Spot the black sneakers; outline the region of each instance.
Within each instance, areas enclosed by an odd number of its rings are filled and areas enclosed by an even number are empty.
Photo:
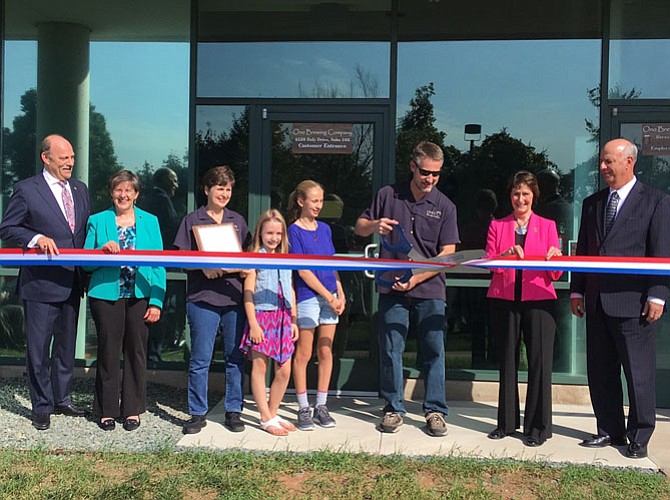
[[[224,425],[232,432],[241,432],[245,430],[244,424],[241,420],[241,413],[237,412],[226,412],[225,417]]]
[[[195,434],[200,432],[207,424],[205,415],[192,415],[190,420],[184,424],[183,429],[183,434]]]

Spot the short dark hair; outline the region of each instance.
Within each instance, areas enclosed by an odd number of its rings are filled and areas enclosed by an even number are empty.
[[[232,170],[229,166],[225,165],[223,166],[218,166],[210,168],[203,176],[201,182],[203,187],[208,189],[218,185],[223,186],[227,185],[234,186],[235,182],[235,178]]]
[[[525,184],[532,191],[534,201],[537,202],[540,193],[536,176],[528,171],[522,170],[515,173],[508,182],[507,191],[508,197],[512,192],[513,190],[523,184]]]
[[[110,194],[120,184],[124,182],[130,182],[135,191],[139,193],[140,191],[140,181],[138,176],[134,172],[127,170],[120,170],[111,176],[108,182],[108,186]]]

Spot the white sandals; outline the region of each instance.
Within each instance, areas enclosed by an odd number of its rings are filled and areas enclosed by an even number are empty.
[[[296,430],[296,427],[292,423],[285,419],[279,416],[275,416],[275,417],[265,422],[260,421],[260,425],[261,429],[273,435],[278,436],[284,436],[288,435],[288,433]]]

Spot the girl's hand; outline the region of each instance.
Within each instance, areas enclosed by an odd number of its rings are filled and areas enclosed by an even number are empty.
[[[258,325],[252,326],[250,324],[250,328],[249,337],[253,344],[260,344],[264,339],[264,333],[262,329]]]
[[[337,297],[334,302],[335,308],[335,313],[339,316],[344,312],[346,301],[343,297]]]
[[[150,323],[156,323],[160,318],[161,313],[161,309],[155,306],[149,306],[144,314],[144,318],[145,322]]]
[[[545,258],[546,260],[550,260],[553,257],[558,257],[562,256],[562,252],[561,249],[554,246],[551,246],[548,251]]]
[[[118,254],[120,252],[120,248],[119,244],[114,241],[108,241],[108,242],[104,244],[101,248],[102,249],[104,253],[114,254]]]
[[[207,279],[215,279],[220,277],[224,275],[224,271],[222,269],[212,268],[204,268],[206,269],[202,269],[203,274],[205,275]]]
[[[298,324],[292,323],[291,327],[291,331],[292,339],[295,343],[298,340],[299,336],[299,329],[297,325]]]

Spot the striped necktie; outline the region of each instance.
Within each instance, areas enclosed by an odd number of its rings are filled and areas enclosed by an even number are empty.
[[[75,217],[74,204],[73,199],[67,187],[67,181],[58,181],[62,188],[62,200],[64,208],[67,221],[72,232],[74,232],[75,224]]]
[[[606,209],[605,214],[605,236],[609,233],[614,222],[616,216],[617,208],[619,201],[619,195],[615,190],[610,196]]]

